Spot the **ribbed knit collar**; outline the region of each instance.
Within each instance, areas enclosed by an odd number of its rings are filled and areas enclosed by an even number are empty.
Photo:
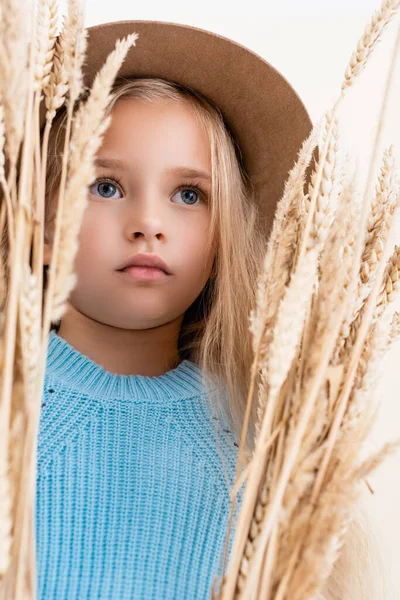
[[[159,376],[126,375],[111,373],[77,350],[53,330],[51,330],[49,336],[46,370],[46,373],[64,382],[70,387],[77,389],[82,393],[99,396],[103,399],[142,400],[159,402],[187,398],[207,392],[200,368],[197,364],[189,360],[184,360],[175,368]]]

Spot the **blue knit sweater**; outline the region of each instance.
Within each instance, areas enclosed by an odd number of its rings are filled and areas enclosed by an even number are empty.
[[[37,590],[39,600],[207,600],[210,596],[214,575],[222,573],[222,558],[230,506],[230,489],[233,484],[237,457],[237,441],[223,420],[214,416],[209,399],[210,387],[206,388],[199,368],[193,361],[185,360],[174,369],[160,376],[151,377],[110,373],[74,348],[55,332],[50,332],[37,451],[36,528]],[[216,446],[217,442],[225,458],[222,463]],[[243,498],[240,494],[234,519]],[[232,535],[228,549],[230,557],[233,539]]]

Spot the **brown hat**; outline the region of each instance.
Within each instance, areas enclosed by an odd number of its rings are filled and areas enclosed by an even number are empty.
[[[157,77],[170,80],[198,91],[218,106],[222,113],[227,126],[240,149],[245,170],[253,184],[265,226],[269,230],[276,204],[281,197],[288,174],[296,161],[302,142],[310,134],[312,122],[299,96],[288,82],[277,70],[261,57],[247,48],[225,37],[194,27],[166,22],[139,20],[110,22],[87,28],[88,36],[87,54],[83,68],[85,86],[90,86],[109,53],[114,49],[116,40],[134,32],[139,34],[136,45],[131,47],[118,73],[118,77]],[[44,102],[42,102],[41,124],[44,124]]]

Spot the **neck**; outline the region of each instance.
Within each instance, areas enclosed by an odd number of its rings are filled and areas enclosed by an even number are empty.
[[[180,362],[178,351],[178,338],[183,316],[170,322],[154,328],[139,330],[121,329],[94,320],[81,313],[68,302],[68,308],[60,324],[58,335],[64,339],[73,347],[109,372],[124,375],[140,375],[152,377],[161,375],[177,367]]]

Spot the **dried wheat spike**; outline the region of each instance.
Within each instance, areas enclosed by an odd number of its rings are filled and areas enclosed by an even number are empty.
[[[368,434],[375,420],[379,407],[380,399],[377,392],[384,372],[384,364],[383,359],[388,349],[388,342],[392,317],[391,311],[387,311],[383,316],[374,323],[365,342],[362,354],[358,365],[353,387],[349,400],[348,406],[344,415],[341,427],[340,437],[344,438],[355,431],[359,431],[360,441]]]
[[[359,281],[348,317],[344,323],[341,332],[339,345],[337,349],[338,360],[342,361],[354,342],[354,337],[360,324],[363,305],[372,288],[380,259],[387,240],[399,190],[399,177],[395,165],[392,145],[384,153],[381,167],[368,221],[368,230],[359,273]]]
[[[377,300],[376,307],[374,313],[374,317],[377,318],[381,315],[384,309],[387,304],[395,301],[398,296],[400,285],[400,246],[396,245],[393,253],[387,266],[383,280],[381,290]]]
[[[341,89],[344,91],[353,84],[355,79],[365,67],[382,33],[397,12],[400,2],[400,0],[384,0],[380,9],[374,12],[371,21],[366,27],[362,36],[357,45],[357,49],[351,56],[350,62],[345,71],[345,78]]]
[[[68,90],[68,79],[64,64],[63,41],[62,43],[63,32],[56,38],[53,65],[48,84],[44,89],[45,96],[46,112],[46,120],[51,121],[54,119],[56,112],[64,103],[66,94]]]
[[[4,119],[6,134],[6,153],[10,160],[11,165],[15,166],[24,130],[24,118],[29,78],[28,67],[28,52],[31,35],[30,29],[32,18],[31,12],[24,2],[17,0],[2,0],[1,4],[2,10],[0,22],[0,93],[4,110]]]
[[[393,146],[385,150],[376,188],[372,203],[367,226],[367,234],[360,272],[360,278],[363,284],[371,281],[376,271],[389,231],[391,219],[396,206],[396,201],[399,190],[399,181],[393,153]]]
[[[381,290],[378,296],[372,319],[372,324],[381,318],[388,304],[394,302],[398,297],[400,287],[399,282],[400,260],[400,246],[396,246],[394,251],[388,263],[383,277]],[[354,345],[363,316],[363,310],[361,310],[351,325],[349,334],[345,342],[342,355],[349,352]]]
[[[305,179],[306,170],[318,141],[319,131],[322,124],[318,123],[313,128],[308,138],[304,141],[298,154],[298,158],[286,181],[283,195],[277,205],[263,267],[257,284],[256,301],[256,308],[251,311],[249,329],[252,334],[253,353],[256,352],[260,339],[264,334],[264,329],[267,327],[261,357],[271,341],[270,335],[276,316],[277,307],[287,285],[293,265],[294,252],[298,233],[298,220]]]
[[[54,52],[54,46],[59,24],[58,0],[40,0],[38,8],[38,13],[36,21],[36,50],[34,80],[34,90],[39,93],[48,84],[52,67]]]
[[[324,243],[330,226],[334,217],[337,206],[337,200],[340,192],[341,174],[338,152],[338,142],[339,136],[338,123],[331,110],[326,114],[320,147],[324,147],[330,125],[333,117],[332,135],[330,136],[325,160],[323,165],[322,176],[316,200],[316,204],[309,238],[307,242],[307,248],[311,248],[317,245]],[[308,186],[308,192],[304,199],[303,207],[304,211],[301,228],[303,233],[305,226],[305,222],[310,209],[311,199],[314,193],[317,176],[318,162],[316,161],[314,169],[311,176],[311,181]]]
[[[26,385],[27,402],[34,402],[35,386],[38,375],[37,348],[39,347],[41,335],[40,318],[42,308],[41,295],[38,285],[38,279],[36,275],[32,274],[30,266],[25,264],[24,269],[20,301],[20,308],[22,347],[22,354],[24,362],[24,373]]]
[[[315,248],[306,252],[302,260],[297,264],[283,298],[279,306],[276,324],[274,329],[273,338],[269,352],[268,372],[270,391],[270,397],[277,395],[284,382],[292,363],[303,329],[307,311],[312,295],[316,278],[318,254]]]
[[[67,75],[70,100],[72,103],[80,95],[83,89],[83,79],[82,68],[87,46],[87,31],[84,27],[84,8],[82,0],[68,0],[68,11],[64,23],[63,34],[59,39],[62,49],[64,60],[65,71]]]

